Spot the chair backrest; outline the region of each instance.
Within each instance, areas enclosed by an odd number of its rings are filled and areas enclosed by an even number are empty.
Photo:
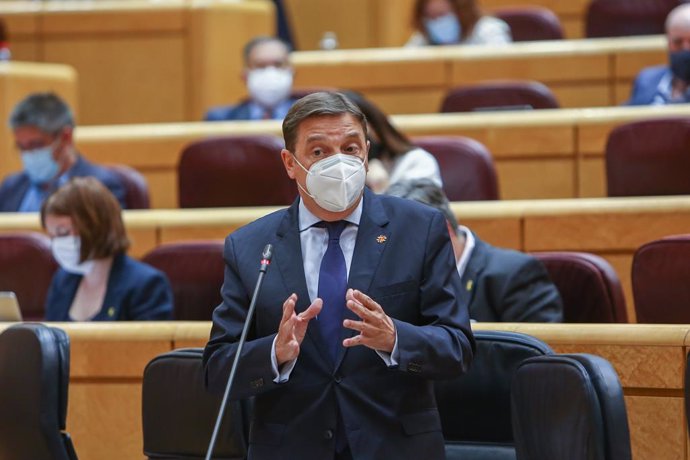
[[[609,362],[598,356],[582,354],[535,357],[524,361],[516,371],[511,396],[512,416],[517,458],[523,460],[628,460],[632,459],[626,409],[621,386],[617,374]]]
[[[541,83],[534,81],[493,81],[451,88],[446,94],[441,107],[440,112],[469,112],[481,110],[532,109],[554,109],[559,108],[559,104],[551,90]]]
[[[158,356],[148,363],[144,371],[142,397],[144,453],[150,459],[183,460],[195,460],[204,458],[207,450],[222,398],[222,395],[209,394],[205,389],[202,359],[203,348],[175,350]],[[222,460],[243,459],[247,452],[248,408],[246,401],[238,402],[230,402],[219,432],[213,458]]]
[[[110,165],[109,169],[116,174],[125,187],[125,201],[127,209],[150,209],[150,202],[147,181],[141,173],[135,169],[126,165]]]
[[[541,261],[547,269],[549,276],[558,289],[564,304],[564,323],[626,323],[628,319],[625,300],[620,281],[613,267],[603,258],[593,254],[577,252],[564,252],[536,252],[531,254]]]
[[[192,241],[159,245],[144,256],[142,260],[165,273],[170,281],[172,286],[174,299],[174,319],[179,320],[197,320],[210,321],[212,317],[212,312],[221,302],[220,290],[223,282],[224,270],[223,250],[224,246],[222,239],[212,241]]]
[[[65,432],[68,398],[70,344],[68,336],[63,330],[39,324],[19,323],[8,328],[0,334],[0,405],[3,415],[0,419],[0,459],[62,460],[76,460],[76,455],[69,435]]]
[[[588,7],[585,20],[585,34],[587,38],[661,34],[665,32],[665,21],[668,14],[674,7],[680,4],[682,0],[592,0]]]
[[[451,201],[461,201],[494,200],[499,199],[499,192],[496,173],[491,154],[484,145],[470,138],[459,136],[430,136],[413,138],[411,142],[431,153],[439,163],[444,192]]]
[[[563,28],[559,19],[554,12],[547,8],[536,6],[522,6],[520,7],[511,7],[496,9],[492,11],[492,15],[506,22],[510,26],[513,42],[545,40],[558,40],[564,38]]]
[[[237,206],[290,205],[297,195],[297,189],[294,181],[287,176],[280,154],[284,142],[277,137],[264,135],[247,135],[206,139],[192,143],[183,150],[178,168],[179,192],[179,202],[181,208],[193,208]]]
[[[448,380],[439,380],[434,383],[438,407],[440,413],[446,447],[447,460],[489,458],[499,460],[515,458],[510,410],[510,394],[513,375],[519,364],[525,359],[552,353],[550,347],[538,339],[524,334],[510,332],[477,330],[474,334],[477,346],[472,366],[468,373],[459,378]]]
[[[25,233],[14,233],[0,234],[0,291],[14,291],[19,302],[24,320],[43,320],[46,295],[57,266],[52,255],[49,237],[39,233],[27,232]]]
[[[606,147],[606,169],[608,196],[645,196],[690,194],[690,125],[690,118],[663,118],[629,123],[619,126],[610,132]]]
[[[637,319],[637,323],[690,323],[690,234],[667,237],[647,243],[637,249],[633,257],[632,270],[632,285]]]

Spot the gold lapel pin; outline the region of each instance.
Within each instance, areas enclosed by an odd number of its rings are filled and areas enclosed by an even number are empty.
[[[467,291],[471,291],[473,286],[473,280],[468,280],[466,284],[466,289]]]
[[[109,317],[113,317],[115,314],[115,307],[109,307],[107,311],[107,313]]]
[[[387,236],[383,235],[379,235],[376,239],[376,241],[380,244],[385,243],[387,240]]]

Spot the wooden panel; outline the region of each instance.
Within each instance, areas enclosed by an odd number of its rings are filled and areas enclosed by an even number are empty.
[[[609,361],[614,367],[624,388],[673,389],[683,390],[683,377],[685,365],[685,356],[682,347],[646,346],[640,346],[628,344],[624,345],[601,345],[585,344],[569,345],[558,344],[553,346],[556,353],[588,353],[600,356]]]
[[[95,338],[82,339],[73,337],[71,345],[72,354],[71,367],[71,378],[90,377],[116,377],[141,378],[146,364],[154,357],[170,349],[170,340],[168,339],[142,341],[141,339],[119,340],[106,341]]]
[[[561,157],[569,157],[574,159],[575,150],[574,139],[574,132],[571,126],[553,125],[545,129],[544,125],[538,126],[530,125],[520,126],[517,121],[514,126],[505,125],[486,128],[486,132],[484,136],[483,141],[494,157],[498,159],[512,159],[518,157],[522,159],[528,158]],[[548,113],[544,113],[545,121],[548,117]],[[550,113],[559,111],[546,111]],[[468,133],[469,137],[475,137]]]
[[[579,152],[586,155],[603,157],[605,152],[606,144],[610,131],[622,122],[604,122],[588,124],[583,124],[578,127],[578,142]]]
[[[122,123],[138,123],[152,121],[179,121],[185,119],[186,70],[187,54],[182,37],[130,36],[122,37],[52,38],[45,43],[45,60],[66,63],[75,67],[80,75],[80,100],[82,124]]]
[[[634,249],[630,249],[626,254],[614,254],[600,253],[599,255],[606,259],[612,266],[619,277],[626,301],[626,309],[628,316],[628,322],[632,323],[636,323],[636,315],[634,305],[634,300],[632,288],[631,271]]]
[[[445,89],[415,89],[402,92],[396,91],[364,90],[362,94],[380,107],[386,107],[387,114],[402,114],[433,113],[438,112],[446,93]]]
[[[579,170],[578,175],[578,197],[603,197],[607,196],[605,169],[605,163],[603,158],[583,158],[578,163]]]
[[[151,199],[151,208],[166,209],[177,208],[179,203],[178,196],[178,182],[177,167],[166,170],[143,171],[149,187]]]
[[[690,212],[674,213],[659,213],[639,214],[634,212],[622,214],[598,214],[563,216],[528,216],[525,220],[525,239],[526,249],[530,251],[551,249],[592,251],[596,252],[604,250],[622,250],[639,247],[643,243],[672,234],[686,233],[690,227]]]
[[[684,423],[680,423],[684,418],[684,405],[683,398],[654,397],[642,396],[626,396],[626,406],[628,413],[633,458],[637,460],[680,460],[685,458],[686,440],[686,429]]]
[[[63,3],[52,5],[48,5],[39,17],[42,32],[46,34],[79,34],[130,33],[181,32],[185,26],[184,12],[180,7],[182,3],[174,2],[168,5],[160,4],[155,8],[128,8],[127,2],[116,5],[100,5],[96,4],[85,7],[77,3]]]
[[[585,26],[582,20],[578,18],[563,17],[561,16],[560,18],[564,33],[565,39],[578,39],[585,38]]]
[[[613,93],[608,83],[581,84],[577,84],[570,86],[566,86],[561,83],[550,85],[551,89],[562,107],[566,108],[591,107],[601,107],[608,106],[613,104]]]
[[[180,227],[167,226],[161,230],[160,239],[161,243],[189,240],[218,239],[223,239],[234,230],[240,226],[223,225],[211,226],[206,225],[202,226],[195,226],[193,229],[186,226],[178,226]]]
[[[140,258],[158,245],[158,235],[156,227],[143,228],[139,228],[129,225],[127,228],[127,232],[131,243],[128,253],[131,257]]]
[[[614,60],[614,77],[618,80],[633,80],[643,68],[651,66],[664,65],[668,63],[668,55],[666,49],[661,48],[654,50],[637,50],[633,52],[628,51],[624,51],[616,54]],[[661,37],[658,38],[660,46],[665,45],[665,39]]]
[[[618,82],[614,88],[615,99],[614,103],[617,105],[621,105],[626,103],[630,99],[632,91],[633,81]]]
[[[376,38],[376,45],[369,46],[390,47],[402,46],[406,43],[413,32],[412,24],[412,16],[414,0],[379,0],[374,2],[373,20],[374,34]]]
[[[576,197],[575,182],[575,165],[573,160],[547,159],[537,160],[508,160],[499,162],[495,164],[498,175],[500,198],[508,200],[525,199],[569,198]],[[540,181],[535,181],[534,177],[539,177]]]
[[[72,437],[79,458],[106,460],[139,459],[143,458],[143,442],[141,412],[141,380],[130,382],[82,382],[72,378],[69,389],[69,402],[67,422],[67,431]],[[73,350],[72,357],[76,356]]]
[[[520,220],[516,218],[499,218],[491,219],[469,218],[464,217],[462,211],[462,206],[459,206],[460,211],[455,213],[456,217],[461,225],[466,225],[483,240],[489,243],[500,247],[518,250],[522,249],[522,233]]]

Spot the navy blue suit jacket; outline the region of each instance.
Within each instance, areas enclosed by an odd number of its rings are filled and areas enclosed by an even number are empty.
[[[102,183],[113,193],[120,203],[123,208],[126,208],[125,198],[126,194],[126,189],[116,174],[106,168],[88,162],[83,156],[79,155],[77,161],[74,165],[68,172],[68,177],[84,177],[89,176],[94,177]],[[23,199],[31,184],[30,180],[27,174],[23,171],[9,175],[5,178],[0,186],[0,212],[17,212]]]
[[[520,252],[494,247],[482,241],[475,236],[475,246],[462,277],[463,288],[470,293],[469,313],[472,319],[484,322],[563,322],[563,307],[561,298],[557,288],[551,281],[543,264],[534,257]]]
[[[656,94],[659,83],[665,76],[670,76],[671,72],[668,66],[663,65],[645,68],[639,73],[634,82],[630,98],[625,105],[648,105],[652,103]]]
[[[252,120],[256,120],[256,118],[252,118],[250,108],[250,100],[245,100],[245,101],[236,105],[220,106],[209,109],[205,115],[204,121],[229,121]],[[290,104],[294,104],[297,99],[290,99]]]
[[[91,321],[138,320],[172,320],[173,300],[171,287],[167,278],[163,273],[148,265],[135,260],[121,253],[113,260],[102,308]],[[46,299],[45,317],[46,321],[71,321],[69,310],[82,279],[81,275],[69,273],[60,268],[53,277]]]
[[[275,384],[271,364],[271,348],[281,319],[283,302],[293,292],[298,294],[297,312],[305,310],[310,304],[303,265],[298,224],[298,201],[288,209],[273,213],[234,232],[226,239],[224,256],[226,265],[221,305],[214,311],[211,337],[204,354],[207,384],[216,392],[224,389],[258,273],[259,260],[265,243],[273,243],[274,257],[258,299],[250,335],[243,351],[231,398],[255,397],[249,449],[249,459],[333,459],[336,418],[341,412],[349,447],[357,460],[444,458],[444,444],[432,381],[459,375],[466,371],[473,356],[474,342],[452,250],[444,217],[436,210],[412,201],[388,196],[377,196],[366,190],[348,282],[348,286],[369,294],[393,320],[397,329],[398,368],[390,369],[375,351],[362,346],[347,349],[341,347],[336,365],[330,359],[322,340],[316,320],[310,322],[295,366],[287,383]],[[343,328],[341,338],[353,336],[356,332]],[[359,320],[352,312],[346,310],[345,317]]]

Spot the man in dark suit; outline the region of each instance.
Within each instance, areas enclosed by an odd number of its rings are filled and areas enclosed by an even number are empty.
[[[678,6],[671,11],[666,20],[666,34],[669,53],[669,65],[656,66],[643,69],[635,79],[628,105],[658,105],[690,102],[690,4],[686,3]]]
[[[244,46],[244,60],[245,66],[242,73],[242,78],[246,85],[249,95],[248,99],[236,105],[215,107],[206,112],[205,121],[257,120],[268,119],[275,119],[282,120],[296,99],[291,96],[293,77],[293,69],[290,64],[289,58],[290,46],[278,38],[262,36],[253,39]]]
[[[469,296],[469,310],[471,319],[486,322],[563,322],[563,307],[559,292],[549,278],[545,268],[540,261],[524,253],[498,248],[482,241],[466,227],[459,226],[443,190],[431,181],[426,179],[400,181],[390,187],[386,193],[391,195],[418,201],[440,210],[445,215],[463,287]]]
[[[378,196],[363,188],[369,147],[365,116],[347,99],[339,93],[314,93],[297,101],[282,124],[286,148],[280,153],[288,175],[298,183],[299,197],[290,208],[270,214],[232,233],[226,240],[224,257],[226,265],[221,305],[214,311],[211,335],[204,354],[207,384],[217,392],[225,386],[256,279],[262,249],[267,242],[274,246],[274,258],[258,299],[250,334],[238,370],[231,398],[256,396],[249,442],[249,459],[395,459],[444,458],[444,443],[431,380],[459,375],[467,370],[473,355],[474,343],[444,219],[438,211],[407,200]]]
[[[64,101],[53,93],[34,93],[23,100],[13,109],[9,123],[12,130],[17,148],[21,151],[23,171],[7,176],[0,185],[0,212],[38,212],[46,197],[73,177],[92,176],[102,182],[115,196],[123,207],[125,207],[125,188],[115,173],[105,168],[92,164],[77,152],[73,139],[74,119],[70,109]]]

